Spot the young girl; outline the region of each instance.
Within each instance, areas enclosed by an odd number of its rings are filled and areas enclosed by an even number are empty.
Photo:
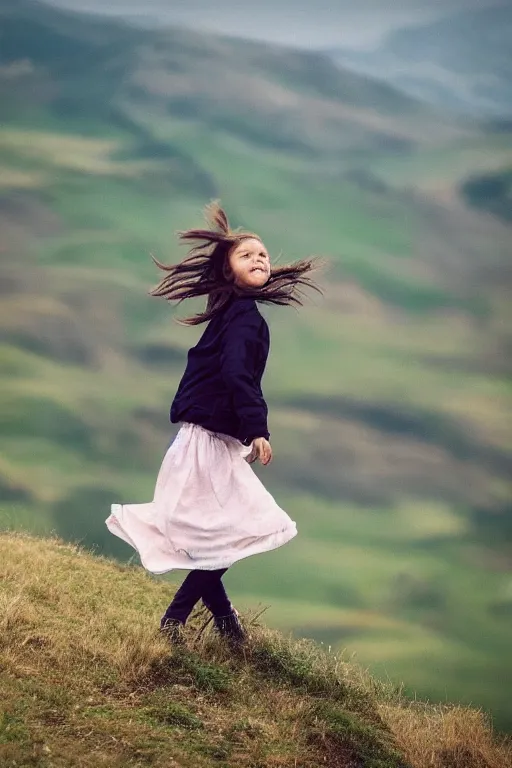
[[[256,234],[231,230],[226,215],[216,202],[205,209],[211,228],[180,232],[180,240],[197,243],[182,262],[168,267],[153,259],[166,275],[151,294],[180,302],[190,297],[207,296],[206,310],[181,322],[192,325],[209,322],[198,344],[189,351],[187,365],[170,410],[171,421],[182,425],[167,451],[158,476],[153,501],[145,504],[113,504],[106,524],[110,531],[138,550],[143,567],[156,575],[176,569],[190,570],[162,618],[160,627],[173,642],[182,642],[180,631],[199,599],[213,614],[216,630],[234,644],[242,643],[246,635],[237,613],[225,591],[221,577],[233,563],[248,556],[278,548],[297,534],[296,523],[280,508],[249,465],[257,459],[265,466],[273,459],[267,422],[268,409],[260,387],[270,346],[268,325],[258,310],[257,301],[284,305],[303,304],[299,297],[303,286],[320,291],[308,274],[319,265],[312,259],[305,259],[288,266],[272,267],[267,249]]]

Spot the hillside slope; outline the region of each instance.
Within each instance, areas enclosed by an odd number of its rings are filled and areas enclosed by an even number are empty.
[[[365,768],[507,768],[512,757],[511,745],[495,740],[484,717],[474,710],[409,702],[372,680],[360,669],[308,642],[291,641],[246,617],[252,636],[244,652],[233,656],[205,625],[204,615],[197,614],[187,629],[187,648],[172,651],[154,629],[170,597],[167,585],[136,567],[121,566],[56,539],[39,539],[21,535],[0,534],[0,763],[4,766],[81,766],[85,767],[172,766],[199,768],[210,766],[280,766]]]
[[[1,0],[0,5],[0,55],[3,110],[6,115],[22,113],[34,117],[43,105],[61,119],[72,120],[82,132],[98,121],[117,129],[139,127],[140,146],[157,119],[199,120],[212,131],[223,131],[250,139],[256,146],[324,157],[335,151],[395,151],[413,146],[418,141],[430,143],[444,137],[467,135],[468,130],[388,86],[337,68],[327,56],[253,42],[213,36],[181,29],[143,30],[103,19],[61,11],[31,0],[16,2]],[[31,62],[26,68],[13,66],[13,62]]]

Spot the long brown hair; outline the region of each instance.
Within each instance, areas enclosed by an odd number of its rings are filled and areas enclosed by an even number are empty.
[[[167,274],[156,287],[150,291],[150,295],[181,303],[184,299],[202,296],[208,296],[205,312],[177,321],[187,325],[196,325],[211,320],[234,295],[248,296],[262,302],[283,305],[302,305],[303,288],[311,288],[322,294],[322,289],[310,278],[310,273],[324,266],[325,262],[317,258],[300,259],[292,264],[272,267],[270,277],[266,284],[259,288],[246,289],[235,285],[224,272],[231,249],[244,239],[251,238],[261,239],[256,234],[231,229],[226,214],[216,200],[205,207],[205,218],[211,229],[193,229],[177,233],[181,241],[200,243],[190,249],[186,258],[177,264],[165,266],[152,256],[153,262]]]

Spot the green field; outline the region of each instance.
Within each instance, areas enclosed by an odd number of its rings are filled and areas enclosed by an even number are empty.
[[[509,162],[512,139],[467,131],[463,145],[440,134],[434,147],[408,115],[393,117],[397,133],[402,121],[415,142],[414,151],[380,150],[373,132],[383,112],[366,104],[358,140],[374,143],[366,154],[353,136],[347,149],[321,149],[329,121],[301,137],[308,151],[272,143],[278,129],[269,124],[266,138],[247,129],[245,95],[235,94],[230,121],[221,124],[199,99],[196,117],[163,110],[164,97],[148,91],[146,110],[122,97],[124,123],[105,118],[91,79],[95,107],[81,117],[40,101],[29,112],[13,107],[0,134],[0,221],[3,237],[0,360],[2,454],[0,458],[1,528],[58,534],[126,561],[133,556],[130,548],[109,534],[104,524],[111,502],[149,500],[163,452],[173,433],[167,414],[187,353],[203,329],[184,329],[171,321],[193,307],[172,308],[146,294],[159,279],[148,253],[168,262],[179,258],[174,231],[200,224],[203,205],[212,197],[220,198],[234,223],[260,232],[277,263],[316,253],[330,259],[323,300],[315,296],[303,309],[263,308],[272,329],[272,351],[264,381],[275,458],[270,468],[255,470],[298,525],[300,535],[283,549],[235,565],[224,580],[240,606],[266,605],[268,623],[346,650],[381,675],[435,700],[459,700],[487,708],[504,729],[512,725],[509,695],[512,598],[510,528],[512,445],[510,426],[510,320],[506,225],[464,207],[455,190],[467,173],[491,171]],[[275,77],[259,75],[268,88],[290,74],[274,63]],[[311,94],[295,90],[298,105],[309,116]],[[450,195],[438,200],[431,180],[449,185]]]

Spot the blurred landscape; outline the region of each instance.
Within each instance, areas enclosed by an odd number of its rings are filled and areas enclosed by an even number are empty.
[[[364,51],[345,48],[331,49],[330,54],[343,65],[349,65],[359,71],[386,81],[417,97],[449,109],[479,116],[485,115],[498,121],[512,117],[512,87],[510,77],[510,44],[512,36],[512,7],[508,4],[496,4],[489,7],[468,7],[445,15],[430,22],[393,30],[373,49]]]
[[[434,99],[420,101],[386,83],[342,67],[329,55],[177,29],[144,29],[23,0],[0,0],[0,340],[1,382],[0,527],[46,534],[53,532],[125,562],[134,552],[105,529],[111,503],[149,500],[164,451],[176,429],[168,422],[168,410],[191,347],[204,329],[183,329],[172,320],[193,310],[192,305],[174,309],[146,294],[159,278],[148,254],[171,263],[186,254],[176,246],[175,230],[200,225],[204,203],[220,197],[233,224],[258,231],[278,263],[317,253],[330,259],[323,299],[315,297],[302,309],[262,308],[272,327],[272,351],[264,380],[275,459],[270,468],[255,470],[298,525],[300,536],[281,550],[236,564],[224,580],[240,607],[264,604],[268,624],[346,651],[382,678],[405,682],[407,691],[437,700],[455,700],[486,708],[502,730],[512,728],[512,553],[511,306],[512,134],[510,89],[499,112],[465,115]],[[512,71],[511,45],[498,66]],[[183,571],[164,577],[177,584]]]

